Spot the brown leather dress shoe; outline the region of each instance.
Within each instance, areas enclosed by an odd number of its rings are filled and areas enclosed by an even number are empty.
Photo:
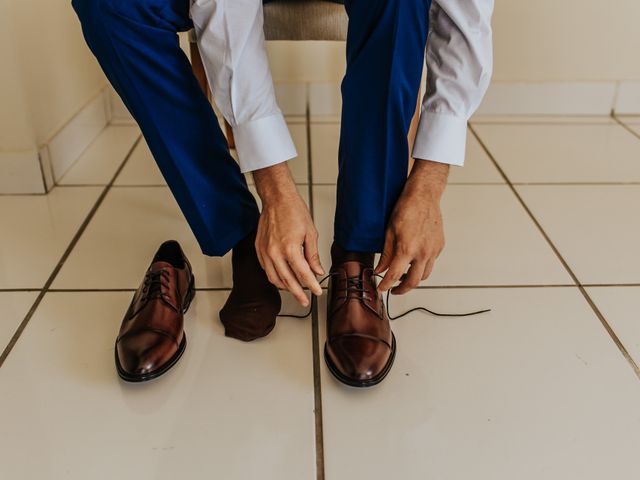
[[[325,360],[330,371],[340,382],[353,387],[367,387],[376,385],[384,379],[392,367],[396,349],[396,342],[381,298],[377,291],[373,268],[374,254],[346,252],[335,244],[332,248],[332,264],[328,295],[327,328],[327,340],[325,346]]]
[[[195,294],[195,285],[191,267],[180,246],[176,241],[167,241],[161,245],[145,275],[144,280],[136,292],[122,323],[115,347],[115,361],[118,374],[123,380],[131,382],[141,382],[153,379],[167,372],[181,357],[186,347],[186,338],[183,328],[183,315],[187,310]]]

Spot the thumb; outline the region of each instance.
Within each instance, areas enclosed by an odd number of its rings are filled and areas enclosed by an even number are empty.
[[[393,250],[393,238],[389,235],[387,235],[384,244],[384,248],[378,263],[374,270],[376,274],[380,274],[388,269],[391,263]]]
[[[312,237],[308,235],[305,238],[304,246],[304,250],[305,258],[313,272],[317,275],[324,275],[325,272],[321,265],[318,251],[317,242],[317,237]]]

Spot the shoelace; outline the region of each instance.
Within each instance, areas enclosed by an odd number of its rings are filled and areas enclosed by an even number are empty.
[[[165,281],[168,279],[168,273],[164,268],[159,270],[150,272],[145,276],[141,300],[142,302],[154,298],[163,298],[165,294],[162,290],[162,287],[169,288],[169,284]]]
[[[483,309],[475,311],[462,313],[442,313],[434,311],[422,306],[412,308],[395,316],[391,315],[389,308],[390,290],[386,291],[386,298],[383,304],[389,320],[396,320],[417,311],[421,311],[426,312],[434,316],[443,317],[464,317],[477,315],[491,311],[491,309]],[[347,277],[347,293],[345,298],[354,298],[349,296],[349,292],[358,293],[363,293],[366,291],[363,287],[362,280],[358,277]],[[308,312],[302,315],[292,314],[279,314],[278,317],[297,318],[302,319],[310,316],[313,310],[316,299],[315,295],[311,295],[311,303]],[[318,281],[320,284],[324,283],[326,280],[337,273],[330,273]],[[374,274],[375,277],[384,278],[381,274]]]

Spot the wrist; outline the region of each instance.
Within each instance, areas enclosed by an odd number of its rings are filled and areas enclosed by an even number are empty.
[[[263,203],[263,205],[267,205],[288,199],[293,195],[297,195],[297,190],[293,179],[286,162],[284,162],[262,169],[256,170],[252,172],[257,192]]]
[[[406,188],[409,192],[418,194],[422,197],[435,202],[439,202],[443,194],[447,184],[450,165],[446,164],[424,160],[416,160],[411,171],[407,181]]]

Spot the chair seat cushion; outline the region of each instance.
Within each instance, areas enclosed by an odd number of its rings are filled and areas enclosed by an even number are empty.
[[[264,27],[266,40],[345,40],[347,31],[348,19],[341,0],[268,0],[264,6]]]

